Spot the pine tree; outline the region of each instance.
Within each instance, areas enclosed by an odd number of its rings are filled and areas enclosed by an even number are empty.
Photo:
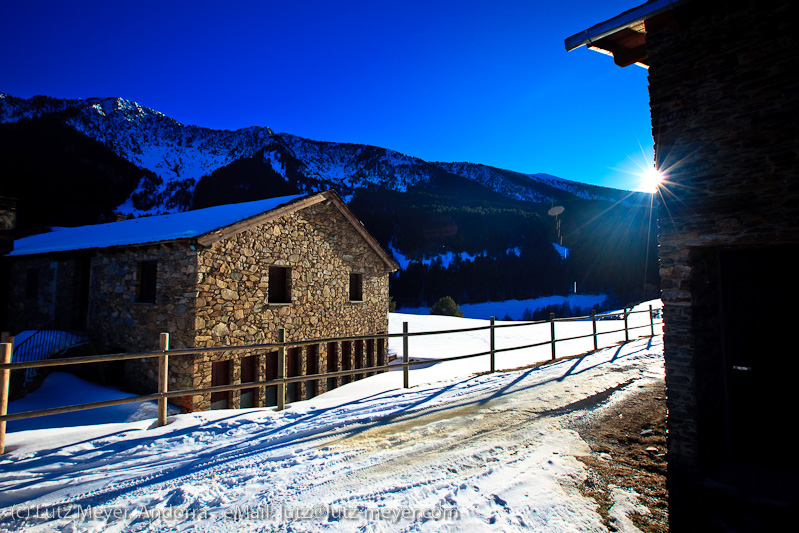
[[[438,315],[459,317],[463,317],[464,313],[459,311],[459,307],[451,297],[446,296],[439,299],[433,306],[430,311],[430,315]]]

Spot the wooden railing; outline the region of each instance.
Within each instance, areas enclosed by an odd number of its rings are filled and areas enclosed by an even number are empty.
[[[489,372],[496,372],[495,356],[499,353],[551,345],[551,360],[557,359],[556,344],[564,342],[593,337],[594,352],[599,349],[598,336],[624,332],[625,342],[630,341],[630,331],[646,328],[650,329],[649,336],[654,336],[656,320],[660,318],[660,309],[647,309],[636,311],[626,309],[621,312],[598,314],[594,312],[590,316],[556,319],[552,313],[549,321],[525,322],[497,325],[493,316],[487,326],[410,333],[407,321],[403,325],[403,332],[299,341],[284,341],[284,329],[278,329],[278,343],[226,346],[169,350],[169,333],[160,333],[159,351],[97,355],[27,362],[11,362],[12,344],[0,343],[0,454],[4,453],[6,422],[43,416],[154,400],[158,402],[158,427],[167,424],[167,402],[169,398],[273,386],[277,386],[277,410],[285,409],[287,384],[384,371],[400,366],[403,373],[403,388],[409,388],[409,368],[418,365],[427,365],[489,355]],[[159,358],[158,392],[139,396],[9,414],[7,410],[11,370],[62,366],[148,358]],[[168,387],[168,369],[170,357],[227,352],[255,352],[260,351],[277,351],[277,379],[170,391]],[[386,339],[402,337],[402,359],[399,365],[382,364],[338,371],[296,376],[286,376],[286,352],[289,348],[338,342],[360,341],[374,339]],[[409,339],[413,337],[471,332],[489,331],[489,350],[484,352],[440,358],[433,360],[410,361]],[[500,329],[534,326],[550,322],[550,339],[546,341],[496,349],[496,331]],[[592,333],[556,339],[555,323],[560,322],[583,321],[592,320]],[[597,320],[616,319],[624,324],[622,328],[598,332]],[[629,327],[629,315],[648,312],[649,323],[641,326]]]

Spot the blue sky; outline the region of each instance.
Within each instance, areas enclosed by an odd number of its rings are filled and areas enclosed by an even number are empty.
[[[627,189],[639,187],[638,168],[653,162],[646,70],[637,66],[617,68],[609,57],[582,48],[565,53],[564,39],[644,1],[596,1],[544,2],[524,0],[394,2],[364,1],[169,1],[126,3],[104,2],[22,2],[6,3],[0,27],[0,46],[3,51],[0,91],[23,98],[38,94],[66,98],[120,96],[158,110],[184,123],[229,130],[255,125],[319,140],[372,144],[432,161],[469,161],[527,173],[542,172],[573,180]]]

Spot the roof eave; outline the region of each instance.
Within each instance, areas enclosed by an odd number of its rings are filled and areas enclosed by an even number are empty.
[[[571,51],[584,45],[590,46],[598,41],[624,30],[638,25],[660,14],[673,10],[676,6],[686,3],[691,0],[655,0],[629,10],[615,17],[576,34],[565,40],[566,51]]]
[[[21,251],[13,250],[1,257],[8,258],[29,257],[31,256],[65,254],[83,254],[91,252],[95,253],[100,250],[112,250],[126,248],[166,245],[181,243],[191,246],[193,244],[197,243],[197,237],[187,237],[130,243],[104,246],[94,246],[78,247],[60,250],[56,249]]]

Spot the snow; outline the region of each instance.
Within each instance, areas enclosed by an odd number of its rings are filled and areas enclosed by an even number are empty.
[[[552,243],[554,248],[558,252],[562,259],[568,259],[570,253],[570,249],[556,243]]]
[[[8,410],[10,414],[35,410],[137,396],[111,387],[102,386],[87,382],[71,374],[63,372],[53,372],[47,376],[40,387],[23,398],[9,403]],[[12,432],[36,429],[103,424],[118,422],[130,422],[151,419],[157,417],[157,402],[141,402],[94,409],[90,411],[91,416],[87,416],[87,410],[7,422],[7,431]],[[171,414],[179,413],[179,408],[168,404],[168,409]]]
[[[394,246],[393,242],[389,242],[389,250],[397,262],[400,266],[402,270],[406,270],[411,263],[420,263],[429,266],[435,262],[440,260],[442,268],[447,269],[454,260],[457,255],[462,262],[473,262],[477,256],[464,252],[456,253],[451,251],[432,257],[428,257],[421,260],[411,259],[402,253]]]
[[[602,304],[608,298],[603,294],[594,295],[586,294],[571,294],[567,296],[556,295],[529,299],[500,301],[502,302],[485,302],[473,304],[465,304],[459,305],[459,310],[464,312],[464,317],[471,318],[489,319],[490,317],[503,318],[507,315],[513,320],[521,320],[526,308],[532,312],[545,308],[549,305],[558,306],[568,303],[572,309],[579,308],[589,310]],[[416,308],[400,308],[401,313],[419,315],[428,315],[431,309],[427,307],[420,307]]]
[[[265,162],[269,163],[275,173],[283,177],[284,181],[288,182],[288,177],[284,165],[280,162],[279,158],[279,154],[274,150],[269,151],[265,151],[263,157]]]
[[[62,229],[17,240],[14,244],[14,251],[7,255],[14,256],[82,249],[149,243],[196,237],[264,213],[300,198],[301,194],[257,201],[211,207],[187,212],[139,218],[110,223]]]
[[[593,453],[572,427],[574,422],[591,418],[641,385],[664,378],[661,337],[640,339],[583,356],[533,368],[487,374],[487,356],[418,367],[411,370],[411,388],[403,390],[401,372],[389,372],[357,381],[278,412],[271,408],[211,411],[170,416],[168,425],[157,429],[152,420],[11,432],[6,439],[8,454],[0,457],[0,529],[36,531],[486,531],[606,532],[595,503],[576,488],[588,474],[577,457]],[[429,361],[485,348],[487,331],[417,337],[410,340],[410,358]],[[407,320],[412,331],[485,325],[485,320],[391,315],[391,331]],[[634,494],[616,490],[614,497],[615,526],[621,531],[636,531],[625,517],[636,506]],[[498,345],[544,335],[525,326],[498,330]],[[544,353],[534,349],[500,358],[503,366],[549,358],[548,345]],[[583,331],[584,322],[558,322],[559,336]],[[558,343],[559,356],[584,351],[582,341]],[[649,323],[647,314],[630,316],[630,324]],[[617,342],[619,333],[602,337],[603,346]],[[608,320],[597,325],[619,328],[620,322]],[[391,351],[397,353],[399,344],[391,340]],[[597,399],[610,396],[607,405]],[[84,417],[94,420],[93,410]]]
[[[229,131],[182,124],[160,112],[123,98],[94,98],[70,100],[38,97],[23,99],[0,93],[0,122],[12,122],[70,108],[78,111],[64,122],[79,132],[102,143],[121,157],[156,174],[162,182],[155,192],[155,205],[146,209],[135,208],[131,197],[116,209],[120,214],[151,215],[181,208],[183,192],[192,190],[201,178],[239,158],[250,157],[260,149],[268,150],[278,144],[301,163],[301,173],[311,180],[320,180],[328,188],[338,188],[343,196],[352,194],[356,188],[377,184],[392,190],[405,192],[415,185],[431,181],[431,171],[437,168],[477,182],[508,197],[533,202],[553,202],[551,187],[582,198],[594,198],[627,203],[627,197],[614,190],[570,181],[546,174],[523,174],[472,163],[426,163],[416,158],[386,149],[354,144],[316,141],[285,133],[275,134],[267,127],[252,127]],[[274,167],[275,171],[285,176],[285,168]],[[545,185],[543,190],[534,183]]]

